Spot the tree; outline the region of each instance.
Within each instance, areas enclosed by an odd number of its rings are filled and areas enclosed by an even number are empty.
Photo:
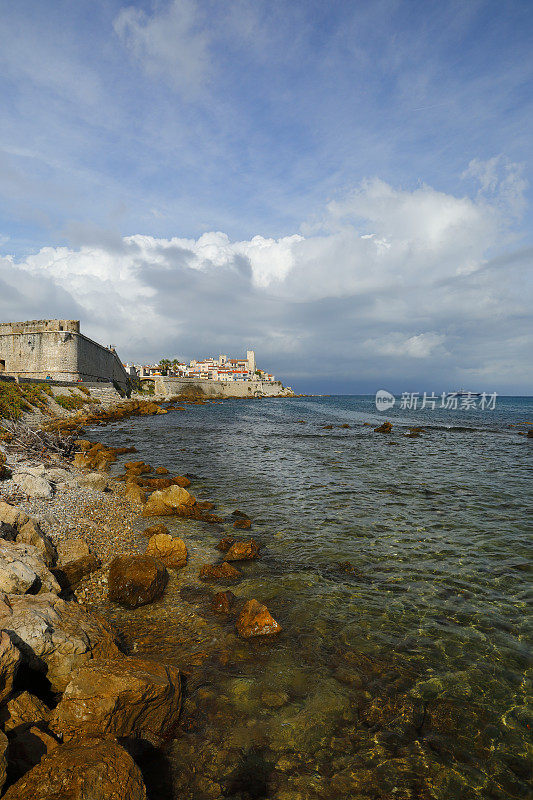
[[[172,365],[172,363],[169,359],[165,358],[164,358],[159,361],[158,367],[159,366],[163,375],[167,375],[169,369]]]

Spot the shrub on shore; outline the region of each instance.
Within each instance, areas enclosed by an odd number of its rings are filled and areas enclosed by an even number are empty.
[[[22,416],[23,412],[32,410],[32,406],[44,411],[47,407],[47,396],[52,396],[52,391],[49,385],[44,383],[27,384],[10,383],[0,383],[0,418],[4,418],[18,420]]]

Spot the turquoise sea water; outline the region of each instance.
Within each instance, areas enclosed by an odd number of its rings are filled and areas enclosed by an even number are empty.
[[[374,398],[344,396],[285,400],[227,401],[144,419],[134,419],[88,433],[101,441],[136,444],[140,458],[178,473],[196,474],[191,491],[200,498],[213,500],[222,516],[239,507],[253,519],[252,535],[262,546],[262,559],[243,565],[244,580],[231,590],[239,597],[254,597],[266,603],[285,631],[269,642],[243,642],[234,635],[233,621],[216,618],[196,577],[200,563],[217,560],[216,542],[233,528],[171,520],[169,526],[187,540],[190,565],[171,583],[163,600],[133,612],[110,611],[128,636],[139,637],[138,651],[175,663],[189,674],[181,733],[168,747],[167,797],[179,798],[351,798],[425,800],[529,798],[533,671],[530,659],[531,541],[533,440],[520,435],[533,421],[532,398],[498,398],[494,411],[429,410],[376,412]],[[386,418],[394,424],[391,435],[372,432]],[[405,436],[410,425],[425,428],[418,438]]]

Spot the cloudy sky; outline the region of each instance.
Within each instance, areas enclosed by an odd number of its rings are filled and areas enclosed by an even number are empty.
[[[87,335],[117,347],[123,359],[191,358],[224,352],[237,355],[254,346],[259,363],[301,391],[355,392],[457,389],[533,394],[532,367],[532,60],[533,7],[530,1],[290,0],[0,0],[0,320],[78,317]]]

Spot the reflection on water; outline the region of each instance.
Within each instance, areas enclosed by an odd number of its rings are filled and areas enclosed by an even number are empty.
[[[193,493],[217,503],[217,515],[243,509],[254,519],[252,534],[262,544],[262,559],[243,565],[244,579],[231,590],[239,597],[254,597],[266,603],[285,630],[276,640],[244,642],[235,635],[233,621],[210,612],[210,591],[196,580],[199,564],[217,560],[216,542],[230,527],[174,520],[168,526],[185,537],[190,551],[189,565],[173,578],[162,601],[133,611],[109,610],[138,652],[178,664],[188,677],[181,736],[168,746],[175,798],[210,798],[369,798],[373,799],[527,798],[530,773],[527,745],[533,718],[530,708],[533,672],[528,659],[528,521],[531,517],[531,442],[509,424],[533,421],[532,401],[501,398],[495,412],[387,412],[394,425],[392,435],[372,433],[374,425],[383,421],[368,398],[340,397],[297,400],[231,401],[98,429],[98,439],[133,443],[150,464],[197,475]],[[418,438],[404,437],[408,424],[426,427]]]

